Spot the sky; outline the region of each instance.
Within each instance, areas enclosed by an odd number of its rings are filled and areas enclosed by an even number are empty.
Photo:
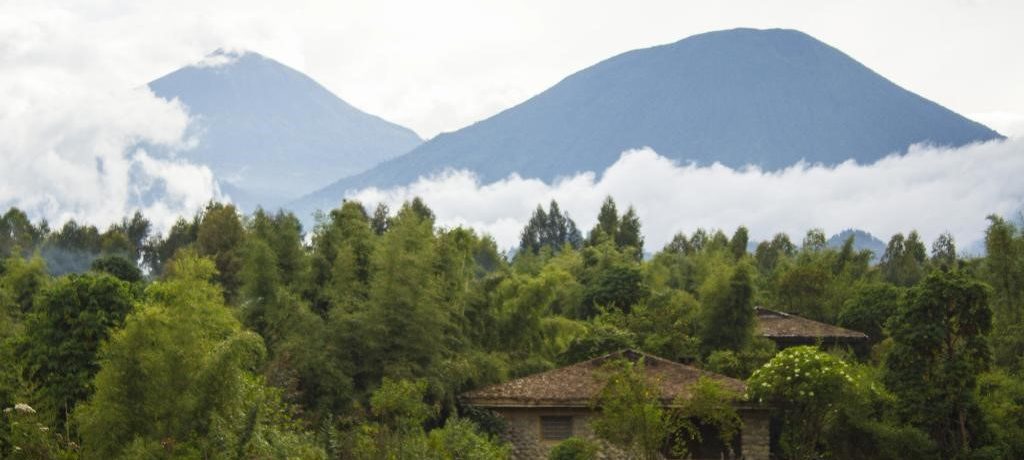
[[[219,47],[254,50],[303,71],[358,108],[410,127],[426,138],[463,127],[524,100],[578,70],[624,51],[677,41],[697,33],[737,27],[797,28],[847,53],[893,81],[957,111],[992,124],[1024,123],[1024,60],[1015,55],[1024,39],[1024,3],[1017,0],[929,0],[655,1],[621,2],[585,0],[541,1],[442,0],[401,2],[373,0],[261,2],[192,0],[141,2],[124,0],[50,1],[6,0],[0,4],[0,49],[6,59],[14,55],[15,73],[30,79],[46,68],[97,78],[115,86],[138,86],[195,61]]]
[[[1024,135],[1024,59],[1019,58],[1019,44],[1024,42],[1024,2],[1017,0],[931,0],[653,1],[621,2],[586,0],[539,1],[437,0],[431,2],[191,0],[141,2],[126,0],[3,0],[0,9],[0,205],[14,204],[57,223],[70,218],[103,225],[139,207],[163,229],[179,215],[192,213],[220,193],[210,169],[181,157],[161,160],[136,147],[141,141],[185,150],[199,140],[187,137],[189,118],[186,107],[153,97],[144,84],[221,48],[254,50],[306,73],[355,106],[411,128],[426,138],[465,126],[525,100],[573,72],[624,51],[677,41],[696,33],[738,27],[799,29],[841,50],[900,85],[1011,136]],[[486,214],[456,207],[438,213],[498,231]],[[612,173],[631,165],[659,167],[655,152],[633,153],[611,169]],[[757,189],[776,176],[740,171],[717,171]],[[506,217],[505,236],[535,204],[525,198]],[[647,225],[652,241],[664,239],[680,222],[655,224]],[[1002,200],[1016,188],[1010,183],[989,183],[990,199]],[[689,180],[714,172],[675,164],[670,170]],[[792,177],[849,174],[841,168],[796,170]],[[972,227],[959,232],[975,236],[990,209],[973,209]],[[624,191],[645,217],[644,205],[656,208],[658,200]],[[783,214],[757,221],[760,227],[786,227],[788,221]],[[915,177],[894,175],[884,163],[875,177],[914,182]],[[557,184],[539,184],[552,189],[535,196],[520,188],[524,197],[561,196]],[[574,211],[582,219],[597,209],[583,199]],[[990,155],[1014,173],[1013,155]],[[841,219],[822,214],[818,226],[838,227]],[[602,180],[589,184],[591,190],[619,191]],[[1008,142],[1001,150],[1021,152],[1020,143]],[[876,225],[882,234],[897,226],[883,223]],[[402,190],[364,192],[400,196]],[[958,177],[964,185],[986,185]],[[821,183],[793,179],[810,187]],[[721,217],[722,227],[736,220]],[[431,183],[452,184],[436,177]]]

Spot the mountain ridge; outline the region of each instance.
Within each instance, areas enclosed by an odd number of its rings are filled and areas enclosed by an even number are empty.
[[[235,190],[239,204],[248,211],[257,205],[268,207],[279,205],[349,175],[361,172],[383,161],[407,152],[423,141],[412,130],[359,110],[307,75],[256,52],[216,50],[198,63],[174,71],[149,83],[150,89],[160,98],[181,100],[194,118],[188,133],[200,139],[197,147],[179,154],[194,162],[209,165],[226,190]]]
[[[956,146],[1003,137],[994,131],[902,88],[838,50],[799,31],[780,29],[735,29],[695,35],[673,43],[625,52],[569,75],[550,88],[520,104],[453,132],[443,133],[407,153],[292,202],[290,206],[301,215],[335,206],[347,190],[402,185],[446,169],[470,169],[486,184],[514,173],[547,181],[585,171],[603,172],[624,150],[648,146],[669,159],[706,165],[717,162],[736,168],[751,164],[773,171],[803,161],[833,165],[851,159],[866,164],[920,142]]]

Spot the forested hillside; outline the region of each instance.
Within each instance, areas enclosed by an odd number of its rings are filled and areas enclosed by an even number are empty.
[[[778,450],[784,458],[889,459],[918,458],[1024,458],[1024,232],[999,216],[990,217],[984,258],[961,259],[949,234],[928,245],[913,230],[892,236],[875,265],[870,252],[854,250],[852,239],[832,248],[821,231],[776,236],[748,252],[748,229],[710,229],[677,235],[665,248],[645,248],[641,223],[632,207],[623,211],[609,197],[592,229],[582,229],[553,202],[536,210],[513,258],[502,254],[493,240],[466,228],[437,228],[432,211],[418,199],[395,210],[350,201],[322,216],[307,238],[295,214],[261,211],[242,216],[232,205],[216,203],[158,236],[138,213],[105,230],[72,222],[53,229],[12,208],[0,220],[0,457],[33,459],[196,458],[411,458],[464,459],[507,458],[510,449],[497,437],[501,422],[491,414],[459,404],[462,392],[629,347],[746,380],[750,404],[769,404],[780,423]],[[862,351],[794,348],[781,353],[753,331],[756,305],[868,333],[870,348]],[[621,433],[635,406],[609,403],[599,433]],[[710,424],[722,410],[691,409]],[[643,445],[622,445],[641,453]]]

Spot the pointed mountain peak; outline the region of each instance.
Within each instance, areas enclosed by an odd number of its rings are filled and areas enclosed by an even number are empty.
[[[271,207],[314,190],[342,177],[361,172],[383,161],[404,153],[421,143],[421,139],[411,130],[357,109],[308,76],[275,60],[248,50],[223,48],[214,51],[196,63],[182,68],[151,82],[149,86],[156,95],[169,100],[176,99],[185,105],[193,117],[192,129],[199,141],[197,147],[186,153],[195,161],[207,165],[222,182],[230,185],[231,197],[247,211],[257,204]]]
[[[192,67],[205,68],[211,68],[220,67],[233,64],[237,62],[244,57],[257,57],[263,59],[267,59],[258,53],[238,48],[219,48],[205,56],[199,61],[192,65]]]

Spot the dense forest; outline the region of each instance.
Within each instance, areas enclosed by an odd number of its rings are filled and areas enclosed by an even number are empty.
[[[0,457],[40,459],[231,458],[482,459],[507,457],[510,449],[498,437],[502,421],[488,412],[461,405],[457,396],[469,390],[630,347],[748,381],[747,400],[770,405],[778,422],[780,454],[785,458],[1024,459],[1024,232],[998,215],[989,217],[983,257],[961,258],[949,234],[929,246],[913,231],[892,236],[877,262],[850,242],[830,248],[823,232],[813,229],[796,241],[784,233],[751,247],[747,229],[696,231],[676,238],[646,258],[641,223],[632,207],[621,213],[609,197],[594,227],[585,234],[555,202],[535,210],[513,255],[502,253],[492,239],[466,228],[438,228],[432,211],[419,199],[392,210],[349,201],[322,216],[307,235],[294,215],[261,211],[243,217],[231,204],[214,203],[158,236],[140,213],[102,230],[70,221],[56,230],[11,208],[0,220]],[[871,343],[865,352],[795,348],[781,352],[754,332],[754,307],[759,305],[868,333]],[[665,433],[639,433],[630,414],[643,403],[629,404],[628,388],[610,401],[599,435],[644,459],[642,435],[660,444]],[[552,451],[561,458],[589,458],[597,447],[575,438]],[[728,413],[710,388],[705,405],[691,412],[713,422]]]

